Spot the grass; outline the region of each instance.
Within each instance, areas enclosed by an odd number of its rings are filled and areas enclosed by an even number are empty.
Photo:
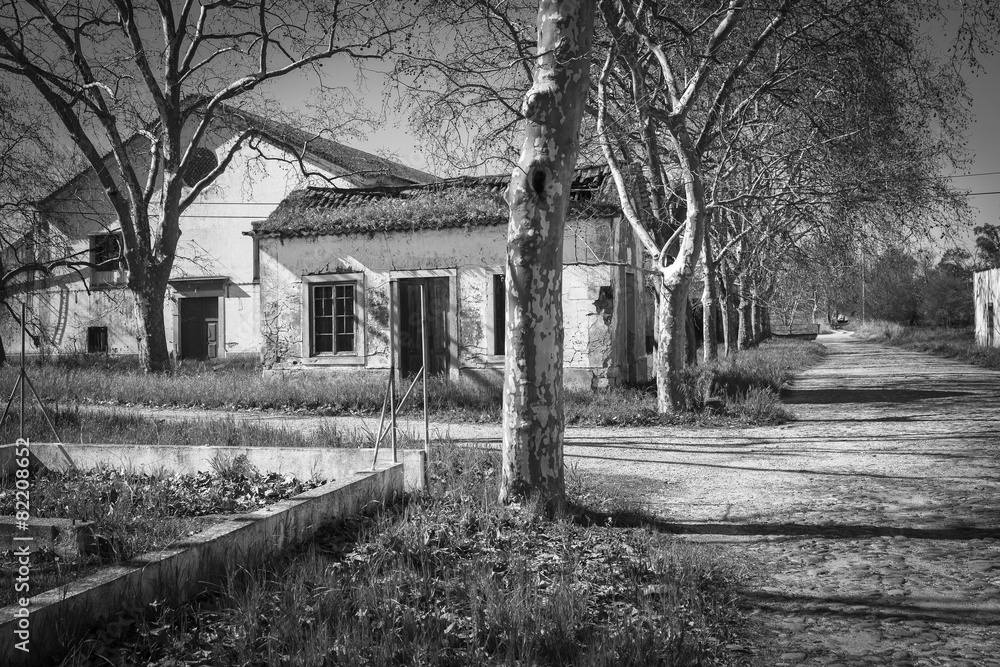
[[[109,664],[178,665],[508,665],[647,665],[746,664],[745,652],[728,652],[727,646],[752,643],[751,628],[740,608],[740,587],[749,580],[751,568],[746,562],[727,559],[711,548],[683,543],[649,528],[618,528],[613,518],[599,525],[586,525],[572,518],[544,523],[529,509],[496,503],[499,460],[497,452],[439,446],[430,471],[431,492],[324,529],[310,544],[277,560],[251,565],[230,574],[215,592],[178,608],[160,604],[146,617],[126,613],[75,646],[62,665],[78,667]]]
[[[928,353],[993,369],[1000,369],[1000,348],[991,348],[976,344],[973,330],[966,328],[918,327],[904,326],[896,323],[879,321],[869,321],[859,325],[855,332],[859,338],[885,343],[915,351]]]
[[[171,375],[148,375],[123,363],[109,360],[110,368],[78,356],[55,361],[50,359],[29,369],[32,380],[42,397],[59,402],[241,410],[267,410],[325,415],[377,415],[382,407],[384,379],[367,374],[327,376],[300,374],[293,377],[264,379],[256,366],[247,363],[183,367]],[[684,370],[689,395],[686,411],[664,416],[657,414],[655,388],[618,388],[598,391],[569,389],[564,393],[566,423],[581,425],[646,425],[659,424],[770,423],[790,418],[780,407],[777,395],[792,373],[812,365],[822,356],[823,346],[809,342],[776,340],[714,363]],[[428,404],[436,419],[471,422],[500,422],[501,387],[464,378],[455,382],[437,376],[428,382]],[[403,412],[417,413],[423,401],[419,385]],[[16,368],[0,368],[0,386],[11,386],[16,378]]]
[[[35,594],[87,574],[102,565],[124,563],[135,556],[165,547],[177,539],[201,530],[197,517],[217,513],[245,513],[293,496],[319,485],[323,480],[301,481],[275,473],[263,474],[247,462],[245,456],[231,460],[215,459],[212,473],[173,474],[163,471],[151,474],[105,467],[90,470],[42,471],[32,475],[30,493],[32,518],[61,518],[93,522],[100,552],[66,562],[51,552],[33,554],[31,592]],[[16,491],[10,479],[0,482],[0,515],[14,515]],[[11,604],[16,598],[13,585],[0,585],[0,606]]]
[[[116,408],[101,412],[83,411],[76,407],[50,406],[49,415],[62,442],[88,444],[140,444],[162,446],[233,446],[242,447],[257,446],[280,447],[357,447],[360,440],[367,435],[346,432],[330,424],[323,424],[308,433],[284,426],[276,426],[251,420],[238,420],[230,416],[201,419],[156,419],[123,409]],[[25,432],[33,442],[53,441],[51,429],[39,411],[28,409],[25,415]],[[0,429],[0,442],[13,442],[19,435],[18,413],[12,412]]]

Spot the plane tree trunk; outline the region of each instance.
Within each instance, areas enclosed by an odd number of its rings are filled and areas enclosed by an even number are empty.
[[[589,84],[589,55],[594,23],[594,3],[587,0],[574,1],[541,0],[538,17],[538,56],[534,84],[525,96],[522,110],[526,119],[526,138],[506,196],[510,207],[507,259],[506,288],[507,311],[505,372],[503,396],[503,447],[500,501],[505,502],[536,500],[540,509],[550,516],[563,512],[565,505],[563,457],[564,424],[563,378],[562,263],[565,218],[578,150],[578,136]]]

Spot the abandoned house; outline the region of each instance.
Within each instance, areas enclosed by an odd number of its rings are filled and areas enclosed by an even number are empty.
[[[261,322],[266,373],[386,372],[390,365],[390,335],[397,354],[397,367],[403,376],[416,373],[423,365],[420,294],[426,292],[429,373],[494,380],[502,375],[504,360],[505,288],[504,281],[508,211],[503,195],[511,177],[502,176],[464,177],[424,186],[362,188],[310,187],[293,193],[265,220],[254,223],[251,234],[260,251]],[[604,167],[578,169],[574,181],[565,237],[563,298],[565,341],[565,381],[568,386],[598,387],[647,380],[651,373],[653,296],[647,291],[642,256],[619,209],[598,197],[608,173]]]
[[[975,337],[978,344],[990,347],[1000,347],[1000,268],[975,272],[973,284],[975,305]]]
[[[181,215],[181,236],[165,305],[166,334],[170,351],[179,359],[223,358],[243,354],[257,358],[261,351],[257,238],[245,235],[253,221],[268,216],[289,193],[310,183],[332,184],[342,189],[408,185],[437,180],[428,174],[254,114],[229,109],[224,112],[197,151],[196,162],[185,178],[192,184],[214,169],[242,132],[249,129],[252,137],[239,148],[226,171]],[[119,255],[121,231],[93,170],[88,169],[40,202],[51,252],[89,254],[92,262],[120,262],[112,271],[67,271],[34,283],[27,298],[30,326],[36,345],[29,343],[28,352],[135,354],[137,350],[137,325],[134,319],[131,294],[125,287],[128,269]],[[139,133],[128,141],[138,161],[148,154],[148,141]],[[4,323],[8,341],[20,343],[20,336],[12,335],[15,323],[9,319]]]

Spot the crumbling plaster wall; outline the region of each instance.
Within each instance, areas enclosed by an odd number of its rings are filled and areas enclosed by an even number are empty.
[[[322,368],[341,371],[388,368],[389,283],[405,272],[445,269],[454,272],[450,287],[458,291],[454,336],[458,338],[458,366],[461,374],[495,380],[503,371],[503,356],[494,354],[493,275],[503,273],[506,260],[506,226],[491,226],[403,232],[260,239],[261,257],[262,326],[265,366],[279,372],[305,368]],[[614,275],[620,268],[612,252],[615,220],[574,220],[567,225],[563,290],[566,385],[596,387],[618,382],[615,327],[623,326],[613,314],[615,300],[623,299],[624,289]],[[362,273],[364,296],[364,347],[352,365],[309,356],[308,342],[303,339],[303,276],[317,276]]]

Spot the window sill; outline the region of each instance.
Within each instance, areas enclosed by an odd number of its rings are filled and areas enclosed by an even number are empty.
[[[365,358],[358,355],[343,355],[337,356],[331,355],[329,356],[317,356],[298,359],[287,362],[288,365],[293,366],[307,367],[312,366],[365,366]]]

